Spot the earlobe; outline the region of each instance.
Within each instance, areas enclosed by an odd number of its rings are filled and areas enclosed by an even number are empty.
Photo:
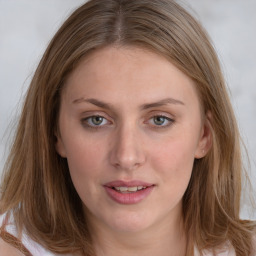
[[[62,140],[60,136],[61,135],[56,135],[56,141],[55,148],[57,152],[62,158],[66,158],[66,151]]]
[[[207,155],[212,146],[212,139],[213,135],[212,132],[213,132],[211,124],[211,114],[209,113],[207,113],[205,117],[205,120],[202,129],[199,142],[195,154],[195,158],[198,159],[202,158]]]

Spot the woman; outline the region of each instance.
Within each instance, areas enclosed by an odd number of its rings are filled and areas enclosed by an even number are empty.
[[[29,88],[12,150],[6,166],[6,174],[2,184],[1,210],[1,248],[5,255],[55,255],[59,254],[82,255],[180,255],[235,255],[240,256],[255,255],[253,238],[255,223],[239,219],[242,168],[239,135],[235,119],[216,55],[202,27],[176,2],[168,0],[92,0],[77,9],[68,19],[53,38],[40,63]]]

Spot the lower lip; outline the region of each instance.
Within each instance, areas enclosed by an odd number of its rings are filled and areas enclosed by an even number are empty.
[[[151,192],[153,190],[154,186],[151,186],[141,190],[135,192],[125,193],[121,193],[109,187],[104,186],[106,187],[104,187],[108,195],[109,195],[111,199],[118,203],[123,204],[135,204],[140,202],[146,198]]]

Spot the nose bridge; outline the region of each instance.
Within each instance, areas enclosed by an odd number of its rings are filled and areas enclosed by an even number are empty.
[[[114,141],[112,150],[111,155],[111,163],[116,167],[126,170],[132,170],[138,167],[144,163],[145,159],[145,154],[144,154],[141,141],[140,130],[136,123],[130,122],[124,122],[117,130],[114,137]]]

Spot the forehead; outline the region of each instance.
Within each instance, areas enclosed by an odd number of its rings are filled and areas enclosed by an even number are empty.
[[[177,68],[168,60],[162,56],[146,49],[135,47],[112,47],[114,46],[100,49],[93,52],[88,56],[84,58],[67,79],[64,94],[70,98],[77,98],[79,95],[85,97],[95,97],[112,99],[115,97],[121,101],[127,98],[151,101],[158,100],[164,97],[170,97],[174,96],[182,100],[191,95],[196,95],[195,86],[192,80]]]

